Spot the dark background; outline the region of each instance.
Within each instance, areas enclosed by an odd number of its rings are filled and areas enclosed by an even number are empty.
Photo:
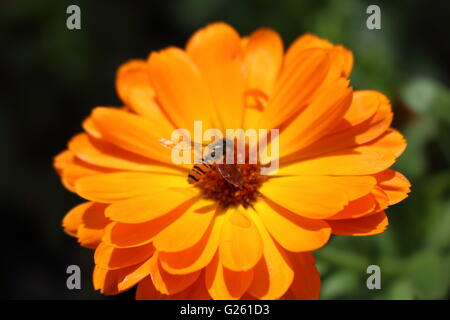
[[[337,43],[342,43],[354,52],[355,66],[351,78],[354,89],[374,89],[385,93],[393,102],[395,113],[394,126],[404,133],[409,143],[407,151],[395,166],[412,181],[413,190],[409,198],[389,210],[391,227],[384,234],[370,237],[335,237],[316,254],[322,277],[322,299],[448,299],[450,280],[450,93],[448,89],[450,82],[450,7],[446,1],[360,1],[356,0],[286,1],[261,0],[247,1],[206,0],[146,1],[79,1],[18,0],[0,2],[0,66],[1,70],[0,119],[0,195],[2,271],[0,276],[2,297],[9,299],[105,299],[92,289],[91,278],[93,264],[92,251],[81,247],[61,230],[61,221],[66,212],[81,200],[63,188],[52,166],[53,156],[63,150],[69,138],[81,130],[80,123],[96,105],[120,105],[114,89],[114,78],[117,67],[131,58],[146,58],[149,52],[171,45],[183,46],[189,35],[210,22],[221,20],[230,23],[244,36],[259,27],[271,27],[280,33],[286,45],[304,32],[311,32]],[[366,267],[371,264],[380,265],[382,273],[382,290],[369,291],[366,286]],[[82,268],[82,289],[69,291],[66,287],[66,267],[73,263]],[[366,25],[366,8],[370,3],[381,6],[382,30],[367,30]],[[75,3],[81,7],[81,30],[67,30],[66,25],[66,7]],[[110,299],[132,299],[134,292],[128,292]]]

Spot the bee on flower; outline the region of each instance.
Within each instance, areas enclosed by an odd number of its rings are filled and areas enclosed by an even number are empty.
[[[390,168],[405,149],[406,143],[401,133],[391,127],[393,115],[389,100],[380,92],[369,90],[354,90],[348,85],[353,63],[352,53],[347,49],[310,34],[300,36],[286,50],[279,35],[271,29],[260,29],[243,38],[230,26],[224,23],[213,23],[196,32],[183,48],[170,47],[150,54],[147,60],[132,60],[119,67],[115,86],[123,103],[122,107],[96,107],[83,123],[84,131],[70,139],[67,150],[56,156],[54,164],[65,187],[86,201],[71,210],[63,220],[64,231],[77,238],[82,246],[95,249],[94,288],[105,294],[117,294],[136,286],[136,299],[319,299],[320,278],[311,252],[326,245],[331,235],[367,236],[383,232],[388,225],[387,208],[407,197],[410,184],[402,174]],[[260,170],[264,162],[232,164],[227,168],[208,160],[201,163],[207,167],[173,163],[170,150],[160,142],[178,128],[193,130],[194,122],[200,119],[205,129],[216,128],[223,131],[230,128],[279,129],[279,169],[275,174],[263,175]]]

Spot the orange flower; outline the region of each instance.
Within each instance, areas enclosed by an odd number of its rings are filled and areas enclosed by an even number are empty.
[[[63,220],[65,232],[76,237],[82,246],[95,248],[94,287],[105,294],[116,294],[137,285],[137,299],[318,299],[321,281],[310,252],[325,245],[331,234],[363,236],[384,232],[389,222],[383,210],[407,197],[410,184],[403,175],[389,168],[404,150],[407,143],[399,132],[391,128],[392,114],[389,99],[374,90],[353,91],[348,80],[353,61],[351,51],[309,34],[299,37],[285,53],[279,35],[272,30],[260,29],[244,39],[231,27],[223,23],[214,23],[195,33],[183,49],[172,47],[151,54],[148,60],[133,60],[121,66],[117,74],[116,87],[124,108],[96,107],[83,124],[84,132],[75,136],[68,144],[68,149],[55,158],[55,166],[65,186],[88,201],[72,209]],[[194,120],[202,120],[205,128],[279,128],[280,168],[275,175],[255,178],[255,167],[243,167],[243,186],[236,187],[223,180],[214,166],[198,184],[188,184],[187,176],[191,166],[172,164],[170,152],[157,141],[162,137],[169,137],[175,128],[193,129]]]

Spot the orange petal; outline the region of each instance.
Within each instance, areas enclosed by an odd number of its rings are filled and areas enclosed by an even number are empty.
[[[327,77],[327,81],[331,81],[339,77],[348,77],[351,72],[353,64],[353,56],[351,52],[342,46],[333,46],[333,44],[326,40],[311,34],[304,34],[295,40],[288,49],[285,59],[285,65],[291,64],[296,56],[301,52],[313,48],[319,48],[326,49],[329,53],[330,59],[331,61],[330,72]]]
[[[138,247],[130,248],[114,248],[107,245],[102,242],[97,248],[94,255],[95,264],[104,269],[113,270],[120,269],[132,266],[144,261],[148,258],[151,257],[154,251],[154,247],[150,244]]]
[[[280,175],[364,175],[373,174],[384,170],[390,167],[395,161],[395,154],[388,149],[374,145],[367,144],[362,146],[331,152],[315,158],[308,159],[290,164],[283,164],[276,174]]]
[[[295,272],[295,276],[289,291],[289,295],[288,299],[303,300],[315,300],[319,299],[320,293],[320,275],[315,266],[314,256],[309,252],[304,253],[289,253],[289,257]]]
[[[276,79],[277,79],[283,60],[283,44],[281,38],[275,31],[268,29],[258,29],[250,35],[248,42],[245,48],[245,55],[244,57],[248,75],[248,82],[247,87],[261,90],[267,94],[269,94],[272,90]]]
[[[326,40],[309,33],[306,33],[296,39],[289,47],[286,53],[285,58],[285,66],[294,62],[296,56],[301,52],[308,49],[315,48],[319,48],[328,49],[333,47],[333,44]]]
[[[126,151],[103,141],[92,137],[86,134],[78,134],[69,143],[69,149],[80,159],[90,164],[108,168],[130,171],[146,171],[176,174],[181,174],[186,171],[181,171],[183,167],[171,167]]]
[[[377,209],[377,200],[374,194],[371,193],[350,202],[340,211],[336,214],[327,218],[327,219],[336,220],[354,218],[360,217],[373,212]]]
[[[205,274],[206,287],[212,298],[216,300],[232,300],[239,299],[246,291],[250,285],[253,279],[253,271],[252,269],[245,271],[233,271],[224,267],[220,260],[220,255],[216,254],[212,262],[206,267]]]
[[[335,81],[326,88],[321,91],[309,106],[304,109],[282,132],[280,136],[281,148],[281,156],[294,152],[312,144],[324,136],[334,128],[346,112],[350,106],[352,98],[352,89],[347,87],[349,80],[342,79],[338,81]]]
[[[328,224],[331,226],[333,234],[345,235],[360,236],[364,236],[377,234],[381,233],[385,231],[388,225],[388,219],[384,212],[378,212],[380,213],[373,214],[360,218],[355,219],[333,220],[327,220]]]
[[[168,189],[145,196],[137,198],[133,198],[126,200],[117,202],[109,206],[106,211],[106,216],[114,221],[126,223],[140,223],[155,219],[167,214],[173,210],[185,210],[197,200],[196,196],[198,192],[193,188],[188,189]]]
[[[207,230],[213,217],[217,210],[217,203],[208,200],[200,199],[179,218],[159,233],[154,239],[153,244],[157,250],[167,252],[177,252],[185,250],[193,246],[200,240]]]
[[[380,105],[387,98],[377,91],[367,90],[356,90],[353,94],[352,104],[345,114],[342,120],[340,121],[336,131],[341,130],[347,129],[353,126],[359,125],[368,119],[373,116],[378,109]]]
[[[374,175],[377,179],[378,183],[388,197],[389,201],[389,205],[393,205],[401,201],[407,197],[410,190],[411,185],[407,179],[400,173],[393,170],[389,169]]]
[[[136,299],[139,300],[210,300],[211,298],[207,290],[205,285],[205,281],[203,272],[194,283],[186,289],[178,293],[171,295],[164,295],[157,291],[150,277],[143,279],[139,284],[136,293]]]
[[[65,187],[69,189],[70,191],[75,192],[75,184],[77,180],[84,177],[114,172],[115,170],[92,165],[85,162],[73,156],[70,163],[65,164],[62,170],[61,175],[62,181]]]
[[[158,291],[156,289],[150,276],[148,276],[139,282],[136,292],[136,300],[162,300],[166,297],[169,297],[167,296],[162,294]]]
[[[130,198],[142,196],[164,191],[172,187],[179,187],[188,186],[185,176],[172,175],[160,173],[119,172],[118,172],[114,173],[85,177],[77,180],[75,184],[75,190],[81,197],[95,201],[109,203]]]
[[[97,107],[93,111],[91,115],[93,121],[96,127],[100,132],[103,139],[121,148],[145,157],[171,165],[173,165],[170,155],[170,152],[157,141],[162,136],[154,128],[154,124],[147,119],[116,108]]]
[[[96,126],[93,119],[90,116],[87,118],[82,122],[82,126],[83,128],[89,135],[98,139],[102,139],[102,135],[101,133]]]
[[[352,70],[353,64],[353,55],[351,51],[340,45],[334,47],[329,50],[331,63],[332,67],[331,68],[336,70],[334,72],[337,77],[343,77],[348,78]],[[334,73],[331,70],[330,74]],[[331,77],[330,81],[334,80]]]
[[[261,187],[260,192],[269,199],[289,210],[302,216],[313,219],[322,219],[333,215],[342,210],[347,203],[365,195],[372,191],[376,184],[376,180],[372,177],[339,177],[317,176],[293,176],[289,177],[281,177],[273,178]],[[327,198],[327,202],[322,200]]]
[[[138,223],[125,223],[113,222],[105,229],[102,241],[107,245],[118,248],[124,248],[140,246],[151,242],[155,236],[179,218],[183,214],[183,210],[174,210],[160,217],[146,222]]]
[[[90,248],[95,249],[101,241],[102,236],[105,228],[111,221],[107,218],[106,218],[104,214],[106,205],[97,203],[91,203],[84,211],[82,217],[82,222],[78,230],[77,237],[79,242],[82,246]]]
[[[124,103],[136,112],[149,120],[153,123],[153,129],[164,137],[170,137],[174,127],[155,101],[155,93],[150,80],[148,64],[143,60],[131,60],[120,67],[116,76],[116,87],[118,94]]]
[[[115,270],[110,270],[102,268],[95,266],[93,273],[93,282],[95,290],[100,290],[100,293],[107,295],[114,295],[119,293],[118,286],[117,288],[118,279],[123,271],[123,269]]]
[[[325,78],[329,68],[329,59],[327,53],[321,49],[311,49],[301,52],[296,56],[293,62],[285,67],[276,83],[272,96],[271,96],[259,123],[259,128],[279,128],[282,124],[304,108],[311,100]]]
[[[158,100],[162,105],[165,111],[175,124],[177,128],[184,128],[188,130],[192,133],[195,120],[202,120],[204,128],[208,128],[212,127],[211,117],[210,113],[213,108],[213,102],[203,78],[198,68],[186,54],[183,50],[172,47],[159,52],[155,52],[151,54],[148,61],[150,77]]]
[[[357,109],[360,111],[352,111],[350,115],[347,113],[333,130],[328,134],[313,144],[296,152],[296,153],[284,159],[286,161],[307,159],[320,156],[324,156],[329,153],[335,152],[366,143],[382,135],[389,127],[392,121],[392,113],[390,104],[386,97],[378,92],[372,91],[362,93],[357,91],[353,96],[353,100],[349,110],[353,110]],[[372,109],[376,109],[374,114]],[[367,120],[363,115],[367,115]]]
[[[189,274],[181,275],[176,275],[170,274],[160,267],[158,256],[158,252],[156,252],[151,259],[150,269],[151,277],[156,289],[163,294],[169,295],[178,293],[182,291],[188,287],[197,280],[200,274],[200,270]]]
[[[220,214],[215,216],[208,229],[200,240],[192,247],[184,251],[171,253],[161,252],[160,255],[161,266],[170,273],[175,274],[186,274],[203,268],[209,264],[217,250],[219,243],[224,219],[224,215]]]
[[[53,165],[57,172],[61,175],[62,173],[63,168],[67,165],[71,164],[73,161],[74,155],[72,151],[68,150],[64,150],[57,155],[55,156]]]
[[[294,275],[293,269],[284,250],[279,247],[272,239],[266,229],[263,223],[255,212],[248,210],[250,216],[258,229],[263,242],[263,257],[253,269],[254,273],[253,281],[247,292],[256,298],[266,300],[277,299],[281,297],[288,289],[293,281]]]
[[[245,271],[254,267],[255,265],[261,258],[263,250],[260,236],[258,230],[250,217],[240,208],[234,211],[230,209],[227,214],[223,225],[219,249],[221,263],[227,268],[234,271]]]
[[[375,140],[370,142],[371,145],[376,145],[377,147],[384,148],[393,152],[396,157],[399,157],[404,151],[406,147],[406,141],[401,133],[394,129],[389,129],[382,135]]]
[[[268,200],[260,200],[255,205],[255,210],[261,218],[266,228],[275,240],[284,248],[289,251],[297,252],[306,251],[311,251],[321,247],[329,240],[331,229],[326,222],[319,220],[315,220],[303,218]]]
[[[133,270],[125,275],[118,283],[117,288],[118,286],[118,291],[121,292],[127,290],[132,287],[138,283],[150,274],[151,270],[151,266],[153,262],[150,258],[139,265]]]
[[[120,289],[119,286],[120,283],[126,281],[127,277],[130,276],[132,277],[141,266],[143,264],[139,264],[121,269],[111,270],[105,269],[98,266],[94,266],[93,278],[94,290],[100,290],[100,293],[108,295],[115,295],[129,288]]]
[[[191,37],[186,46],[186,51],[199,68],[206,82],[214,101],[215,111],[222,126],[215,126],[220,129],[233,128],[242,128],[244,112],[244,103],[243,98],[246,87],[246,79],[243,49],[242,49],[240,36],[232,27],[224,23],[213,23],[198,31]]]
[[[92,202],[85,202],[78,205],[73,208],[67,213],[63,219],[62,224],[63,227],[65,232],[70,235],[74,237],[75,237],[82,222],[82,217],[86,209],[91,206]]]

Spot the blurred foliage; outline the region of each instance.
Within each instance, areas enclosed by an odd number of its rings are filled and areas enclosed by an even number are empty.
[[[6,264],[2,263],[3,295],[8,298],[105,298],[93,291],[91,282],[92,258],[89,250],[79,248],[74,240],[63,234],[59,224],[66,211],[81,200],[63,189],[51,165],[53,156],[62,149],[73,134],[81,130],[80,123],[94,105],[119,105],[114,89],[114,75],[117,67],[129,58],[145,58],[149,52],[170,45],[182,46],[192,32],[210,22],[220,20],[230,23],[243,35],[259,27],[271,27],[279,32],[287,45],[300,34],[310,32],[346,46],[354,52],[355,64],[351,78],[354,89],[374,89],[385,93],[392,101],[395,114],[394,126],[404,133],[409,147],[394,167],[407,176],[413,184],[411,197],[389,209],[390,226],[384,234],[368,237],[333,237],[330,243],[315,253],[322,276],[322,299],[449,299],[450,278],[450,85],[449,5],[444,1],[434,1],[432,5],[425,0],[399,1],[322,0],[316,1],[224,0],[120,1],[83,1],[19,0],[0,2],[0,24],[2,91],[0,98],[0,141],[4,149],[0,160],[2,184],[0,209],[5,219]],[[83,271],[83,291],[70,291],[65,288],[65,268],[70,264],[79,264]],[[70,31],[65,28],[66,6],[78,3],[82,13],[82,31]],[[366,9],[370,3],[381,6],[382,30],[366,29]],[[379,265],[382,273],[381,290],[368,290],[366,286],[366,268],[371,264]],[[123,294],[117,298],[132,298],[131,292]]]

